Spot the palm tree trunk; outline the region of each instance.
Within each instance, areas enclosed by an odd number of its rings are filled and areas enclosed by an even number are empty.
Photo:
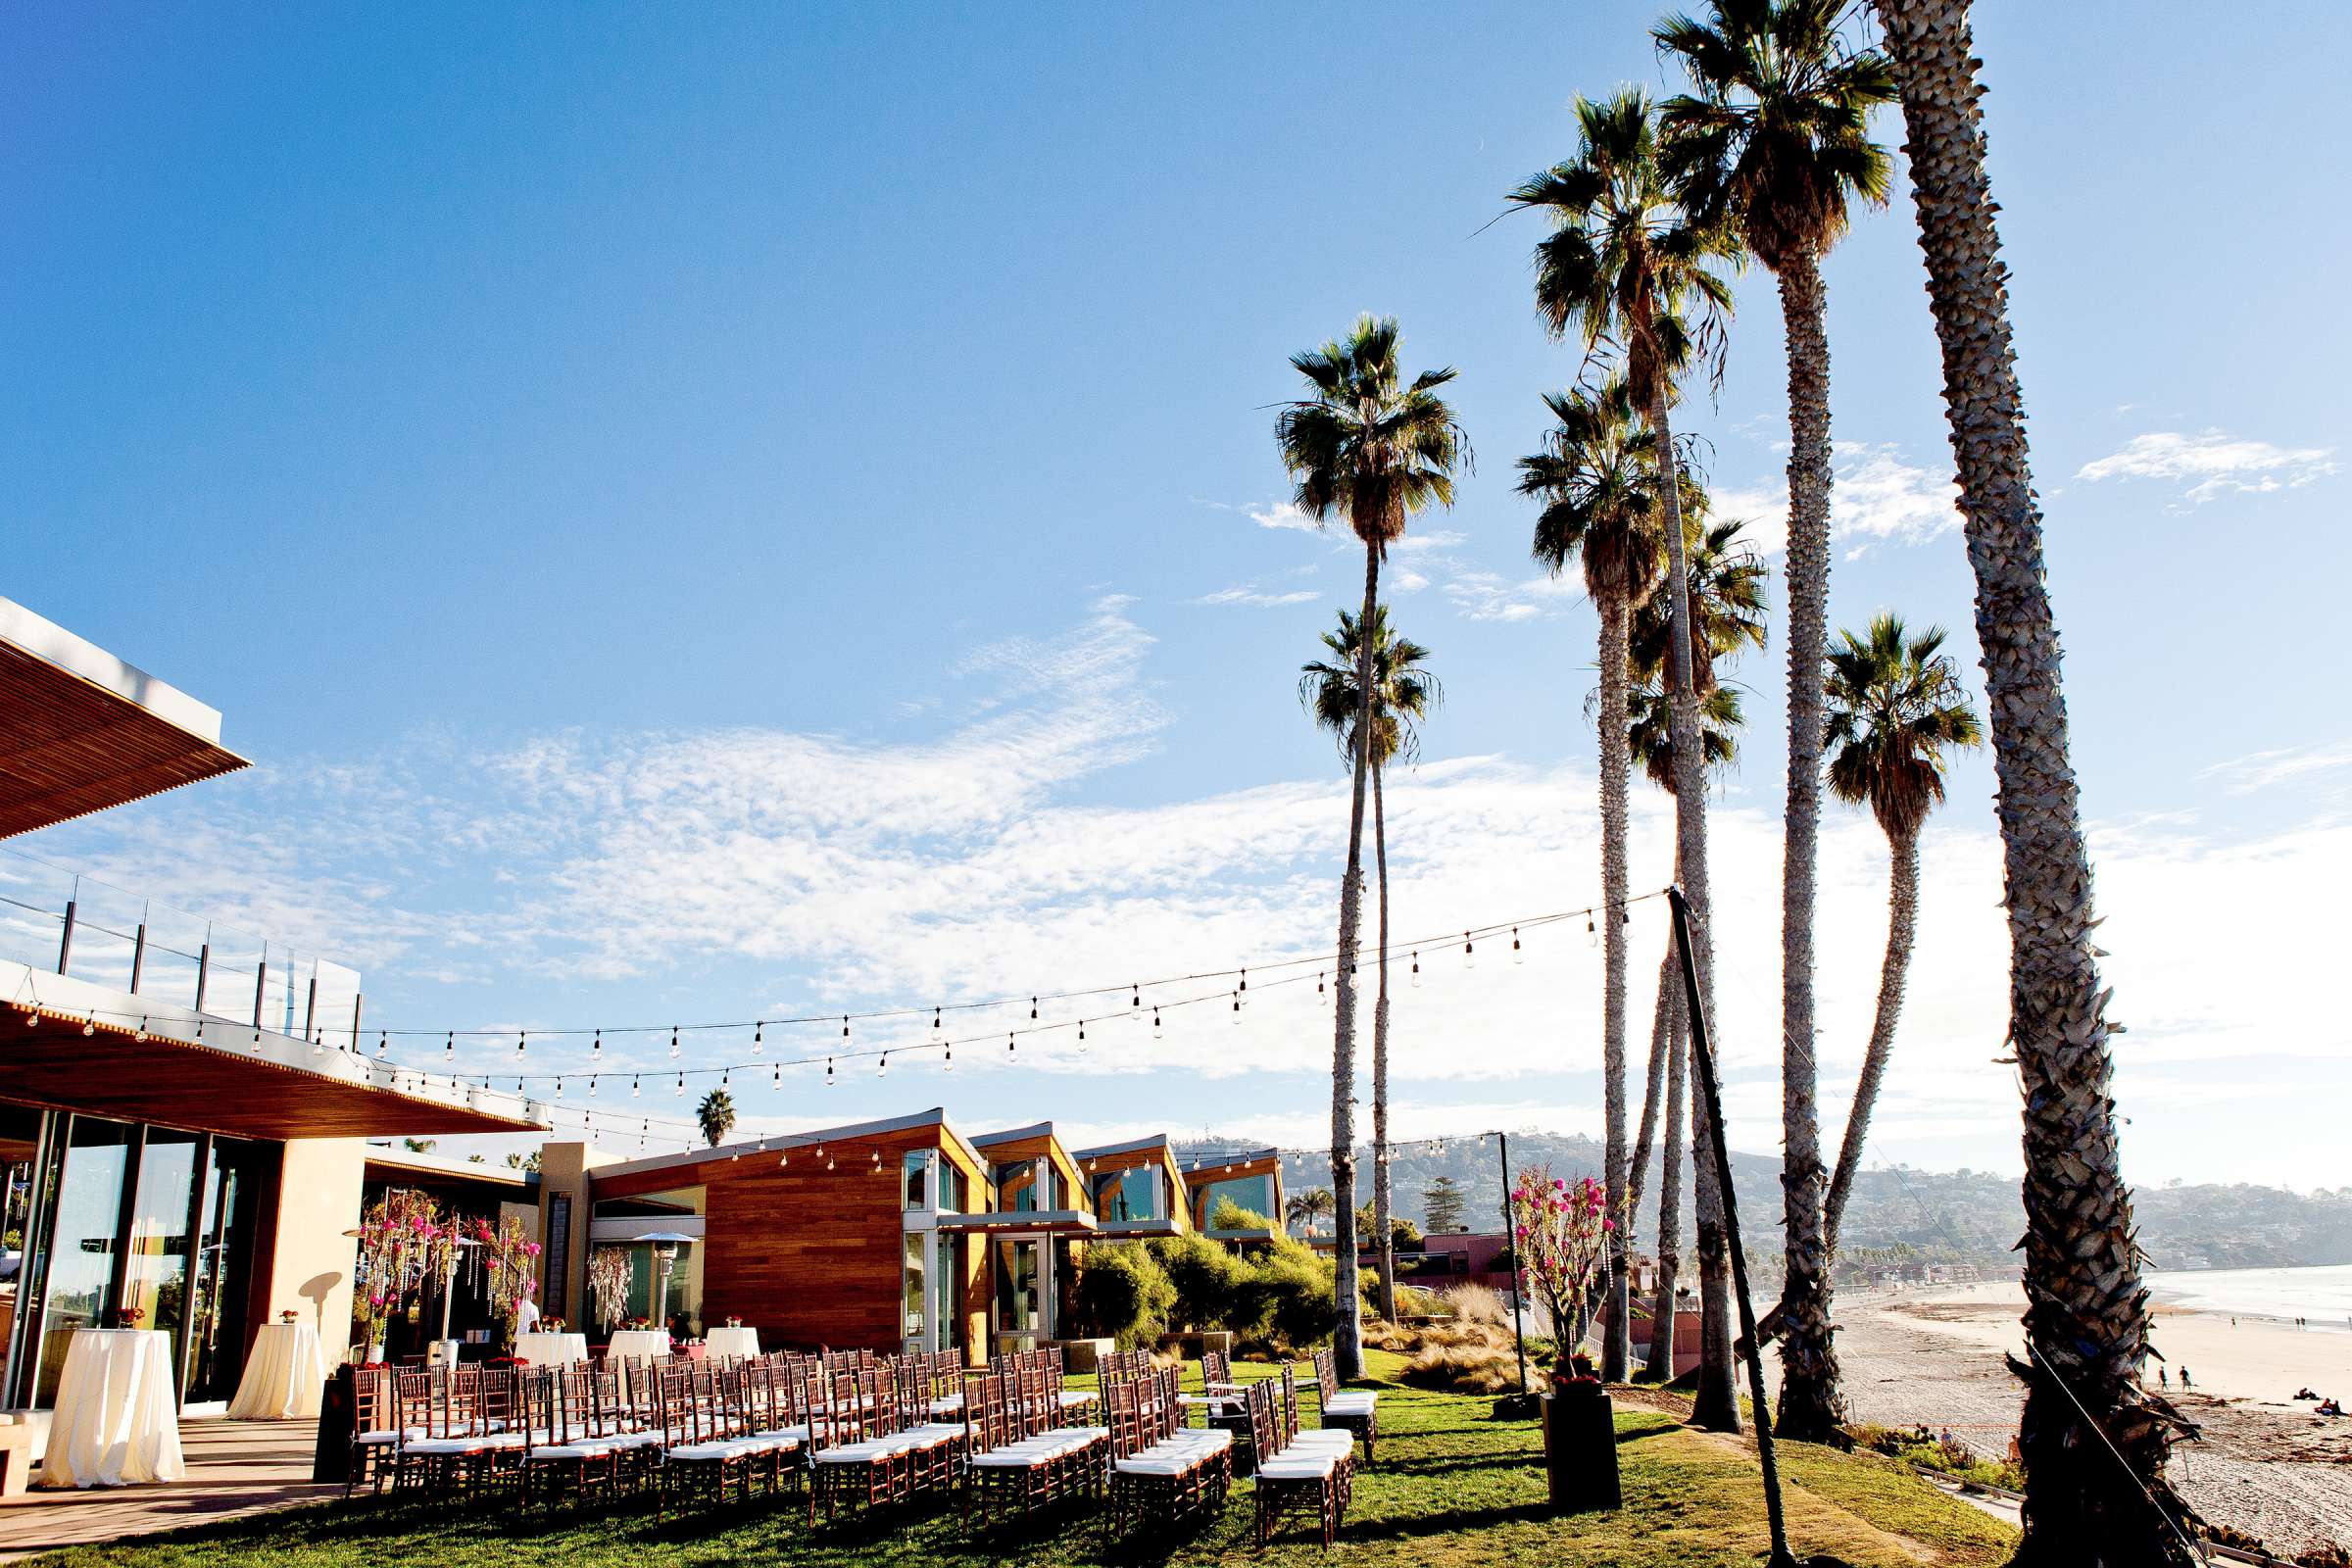
[[[2030,1388],[2019,1431],[2028,1487],[2018,1563],[2091,1567],[2193,1561],[2179,1528],[2186,1509],[2163,1476],[2180,1418],[2140,1390],[2150,1320],[2133,1246],[2132,1200],[2120,1169],[2105,1002],[2091,943],[2091,878],[2070,753],[2055,633],[1988,182],[1966,0],[1877,0],[1900,92],[1970,559],[1978,583],[1976,626],[1987,684],[2012,952],[2010,1041],[2024,1088],[2025,1322],[2031,1364],[2012,1362]]]
[[[1343,882],[1337,951],[1331,1154],[1336,1267],[1334,1351],[1339,1375],[1350,1380],[1362,1377],[1361,1336],[1354,1182],[1355,959],[1359,942],[1363,883],[1362,847],[1372,729],[1372,628],[1376,614],[1380,552],[1368,541],[1357,674],[1358,710],[1354,732],[1351,805],[1347,864]]]
[[[1683,533],[1678,481],[1671,477],[1660,488],[1668,547],[1670,723],[1676,784],[1678,877],[1693,916],[1691,934],[1704,1018],[1714,1019],[1702,742],[1697,699],[1692,680],[1686,539]],[[1694,1203],[1702,1314],[1700,1365],[1691,1420],[1705,1429],[1728,1432],[1741,1430],[1733,1364],[1728,1250],[1719,1182],[1701,1116],[1693,1115]],[[1665,386],[1662,381],[1652,390],[1649,421],[1661,457],[1679,476]]]
[[[1647,1166],[1657,1140],[1657,1124],[1671,1014],[1671,995],[1676,973],[1671,953],[1660,964],[1658,997],[1653,1009],[1651,1041],[1647,1060],[1645,1094],[1637,1137],[1630,1154],[1626,1203],[1626,1222],[1631,1232],[1642,1200]],[[1667,1147],[1672,1148],[1673,1132],[1667,1132]]]
[[[1644,1378],[1665,1384],[1675,1378],[1676,1298],[1681,1258],[1683,1140],[1686,1136],[1687,1072],[1686,1003],[1679,983],[1666,990],[1662,984],[1660,1015],[1666,1042],[1667,1083],[1664,1125],[1659,1139],[1662,1164],[1657,1241],[1658,1268],[1652,1317],[1651,1347],[1644,1370]]]
[[[1904,995],[1908,966],[1914,944],[1918,889],[1918,840],[1916,831],[1890,835],[1889,926],[1874,1028],[1856,1088],[1834,1177],[1830,1185],[1824,1215],[1827,1246],[1834,1253],[1842,1213],[1866,1142],[1868,1128],[1891,1051]]]
[[[1779,273],[1787,347],[1791,450],[1789,459],[1788,722],[1788,726],[1783,900],[1784,1331],[1781,1347],[1783,1382],[1775,1422],[1787,1438],[1816,1443],[1832,1441],[1845,1415],[1833,1331],[1829,1259],[1824,1225],[1815,1038],[1813,928],[1824,725],[1824,672],[1832,479],[1825,294],[1816,257],[1804,251]]]
[[[1395,1260],[1388,1115],[1389,944],[1390,914],[1385,847],[1384,766],[1376,761],[1371,765],[1378,890],[1378,930],[1377,984],[1374,1016],[1374,1202],[1378,1275],[1378,1310],[1383,1321],[1396,1322]]]
[[[1599,915],[1604,955],[1605,1204],[1615,1227],[1608,1244],[1607,1317],[1602,1345],[1601,1375],[1604,1382],[1624,1382],[1630,1362],[1629,1257],[1626,1244],[1631,1232],[1626,1138],[1626,974],[1625,908],[1628,890],[1627,850],[1630,751],[1628,732],[1630,606],[1624,593],[1609,593],[1600,604],[1598,662],[1602,908]]]

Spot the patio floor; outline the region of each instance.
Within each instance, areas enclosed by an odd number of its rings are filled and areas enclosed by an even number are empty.
[[[176,1484],[75,1491],[28,1491],[23,1495],[0,1500],[0,1561],[13,1561],[47,1550],[196,1525],[341,1494],[340,1486],[313,1484],[310,1477],[316,1435],[315,1422],[236,1422],[222,1418],[188,1418],[180,1426],[186,1477]]]

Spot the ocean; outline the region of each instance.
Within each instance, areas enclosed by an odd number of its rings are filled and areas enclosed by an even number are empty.
[[[2203,1311],[2276,1320],[2305,1318],[2312,1329],[2352,1333],[2352,1265],[2188,1271],[2150,1272],[2143,1278],[2162,1303]]]

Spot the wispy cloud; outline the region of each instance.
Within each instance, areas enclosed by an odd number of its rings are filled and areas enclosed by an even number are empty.
[[[1199,597],[1194,603],[1212,606],[1238,606],[1253,608],[1279,608],[1313,602],[1321,598],[1320,590],[1307,589],[1279,592],[1260,591],[1254,583],[1233,586]]]
[[[2112,478],[2152,480],[2183,487],[2179,494],[2189,505],[2200,505],[2226,494],[2266,494],[2306,485],[2336,472],[2332,447],[2284,447],[2266,441],[2232,437],[2216,427],[2200,432],[2150,432],[2135,436],[2119,451],[2082,466],[2076,477],[2095,482]]]
[[[1935,472],[1905,461],[1899,447],[1889,444],[1838,442],[1833,451],[1832,538],[1849,541],[1849,560],[1883,543],[1922,544],[1960,526],[1957,487],[1946,470]],[[1751,485],[1720,487],[1714,498],[1715,515],[1745,519],[1751,547],[1768,556],[1784,552],[1787,538],[1787,491],[1784,483],[1761,481]]]
[[[2313,782],[2352,769],[2352,740],[2338,740],[2258,752],[2211,765],[2200,771],[2198,777],[2219,782],[2230,795],[2243,795],[2284,784]]]
[[[1262,528],[1317,532],[1323,530],[1323,525],[1302,511],[1295,502],[1284,502],[1268,506],[1251,506],[1245,509],[1248,515]]]

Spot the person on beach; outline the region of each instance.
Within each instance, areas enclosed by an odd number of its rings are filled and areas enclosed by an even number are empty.
[[[2169,1388],[2168,1375],[2166,1369],[2159,1366],[2159,1382],[2160,1390]]]
[[[2185,1390],[2192,1387],[2189,1371],[2183,1364],[2180,1370],[2180,1387]]]

